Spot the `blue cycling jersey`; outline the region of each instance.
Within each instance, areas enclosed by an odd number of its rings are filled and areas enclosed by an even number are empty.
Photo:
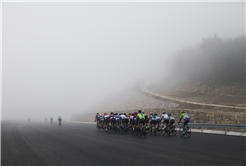
[[[154,115],[150,115],[149,117],[151,120],[152,121],[156,121],[155,116]]]
[[[115,115],[115,120],[116,122],[119,121],[119,116],[117,115]]]

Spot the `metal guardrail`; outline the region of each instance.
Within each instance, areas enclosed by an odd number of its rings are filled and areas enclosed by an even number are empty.
[[[201,132],[203,133],[203,128],[223,128],[225,132],[225,134],[227,133],[227,129],[242,129],[246,130],[246,125],[229,124],[214,124],[198,123],[189,123],[188,125],[191,127],[196,127],[201,128]],[[181,124],[175,124],[176,127],[180,127],[183,125]]]

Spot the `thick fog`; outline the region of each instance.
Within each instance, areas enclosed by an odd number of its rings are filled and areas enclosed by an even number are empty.
[[[25,119],[29,118],[39,120],[46,118],[62,116],[66,120],[70,119],[71,114],[79,112],[105,97],[124,89],[135,87],[138,82],[153,81],[162,81],[169,72],[165,67],[172,65],[173,55],[179,50],[188,46],[193,46],[207,37],[217,34],[221,37],[226,38],[234,37],[245,34],[245,4],[228,2],[221,3],[169,2],[92,2],[60,2],[10,3],[2,2],[2,9],[2,108],[2,119]]]

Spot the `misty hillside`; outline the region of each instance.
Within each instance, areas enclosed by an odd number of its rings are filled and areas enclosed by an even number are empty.
[[[175,107],[179,105],[170,102],[164,101],[159,100],[145,95],[141,92],[132,90],[126,90],[118,92],[113,95],[112,95],[100,102],[90,107],[84,110],[81,111],[86,113],[91,112],[108,112],[115,111],[134,110],[144,109],[157,108],[166,108]]]
[[[213,37],[205,38],[203,39],[202,43],[198,44],[195,48],[191,47],[183,49],[177,54],[177,58],[174,65],[170,68],[172,72],[170,74],[173,79],[186,79],[188,84],[200,82],[202,84],[210,86],[217,85],[235,85],[239,84],[244,85],[245,83],[245,36],[241,36],[233,39],[223,39],[215,35]]]

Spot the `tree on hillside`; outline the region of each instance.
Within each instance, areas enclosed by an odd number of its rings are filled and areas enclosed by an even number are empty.
[[[218,35],[212,36],[214,37],[204,38],[199,46],[195,48],[191,47],[183,49],[178,55],[175,68],[173,68],[173,74],[177,77],[184,77],[190,80],[191,83],[200,82],[203,84],[212,85],[228,85],[232,84],[236,82],[245,82],[245,36],[241,36],[234,39],[226,39],[224,40],[218,37]]]

